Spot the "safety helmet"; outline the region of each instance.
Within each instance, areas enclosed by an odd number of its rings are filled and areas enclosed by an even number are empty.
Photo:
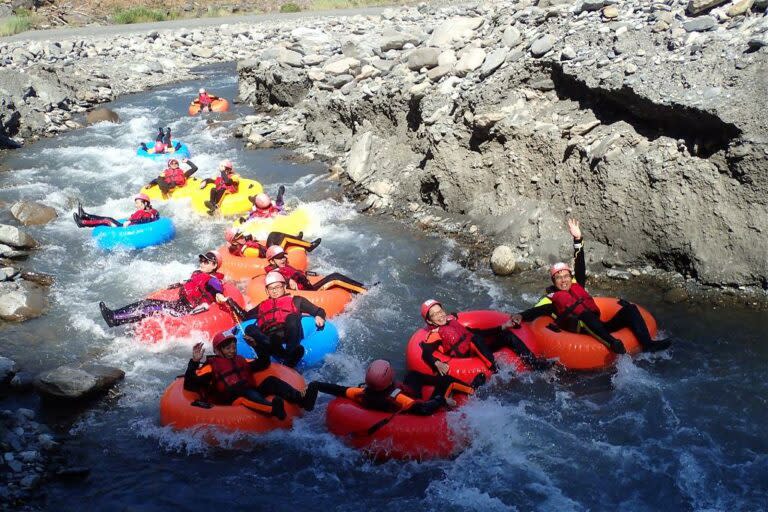
[[[244,237],[243,233],[239,231],[234,229],[229,228],[225,230],[225,240],[230,243],[231,243],[236,240]]]
[[[171,159],[169,159],[167,163],[168,166],[172,165],[174,163],[178,165],[179,163],[179,161],[177,159],[173,158]]]
[[[223,160],[219,165],[220,170],[230,169],[230,171],[233,167],[231,160],[226,159],[228,160]]]
[[[267,260],[271,260],[280,255],[285,253],[284,249],[281,246],[273,245],[267,249],[266,254],[265,256]]]
[[[236,337],[228,329],[228,331],[221,332],[215,335],[212,341],[213,349],[215,350],[219,350],[221,346],[231,341],[236,341]]]
[[[265,288],[275,283],[281,283],[285,284],[286,282],[285,278],[280,272],[272,271],[267,274],[265,278]]]
[[[443,305],[435,299],[430,299],[426,301],[421,305],[421,315],[424,320],[429,322],[428,315],[431,308],[436,305]]]
[[[366,385],[372,389],[378,391],[382,391],[387,389],[393,384],[394,376],[391,364],[386,360],[380,359],[372,362],[367,369],[365,379]]]
[[[558,262],[551,266],[550,270],[550,274],[551,278],[555,278],[553,277],[560,272],[564,271],[568,271],[569,273],[573,274],[571,267],[567,263],[563,262]]]
[[[200,88],[199,91],[200,94],[202,94],[206,92],[206,89],[204,88]]]
[[[151,200],[150,200],[149,196],[143,193],[140,193],[134,197],[134,200],[140,200],[145,202],[146,203],[150,203]]]
[[[271,200],[269,196],[265,193],[261,193],[253,197],[253,202],[257,208],[264,209],[269,208],[271,204]]]
[[[201,262],[205,261],[212,262],[216,264],[216,269],[218,269],[221,263],[220,258],[216,252],[212,251],[209,251],[204,254],[199,254],[198,257]]]

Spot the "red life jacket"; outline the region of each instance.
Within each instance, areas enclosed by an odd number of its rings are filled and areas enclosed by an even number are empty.
[[[259,253],[259,257],[265,258],[266,248],[257,241],[253,240],[246,240],[244,244],[234,244],[229,246],[229,250],[231,254],[238,256],[245,256],[245,249],[256,249]]]
[[[249,215],[249,219],[258,218],[271,218],[280,213],[282,210],[271,204],[270,207],[262,209],[257,207],[253,207]]]
[[[278,267],[275,265],[267,265],[264,272],[268,273],[274,271],[279,272],[287,281],[292,279],[296,282],[298,290],[303,290],[310,289],[306,286],[307,282],[306,274],[288,265],[283,266],[285,267]]]
[[[159,212],[154,209],[147,210],[143,209],[135,212],[129,217],[129,221],[133,224],[136,224],[152,222],[159,219]]]
[[[455,317],[449,316],[446,324],[437,328],[436,331],[439,338],[441,351],[450,357],[457,357],[462,358],[472,356],[472,333],[467,330],[463,325],[459,323]]]
[[[202,105],[210,105],[213,101],[211,97],[206,93],[201,93],[203,94],[199,94],[198,100],[201,106]]]
[[[217,355],[207,357],[206,363],[211,365],[212,369],[213,382],[214,388],[218,395],[224,397],[233,393],[250,387],[251,381],[251,371],[245,358],[236,354],[232,359]]]
[[[172,183],[176,186],[181,186],[185,185],[187,179],[184,172],[181,168],[177,167],[178,168],[168,168],[163,171],[163,177],[167,182]]]
[[[227,184],[221,176],[220,176],[215,179],[214,187],[219,190],[223,189],[230,193],[235,193],[238,189],[238,183],[230,177],[231,184]]]
[[[287,294],[275,299],[268,298],[261,302],[257,307],[257,322],[259,327],[262,332],[267,333],[281,327],[285,322],[288,315],[300,313],[299,309],[295,305],[293,296]]]
[[[223,274],[216,272],[211,274],[205,273],[199,270],[195,270],[192,274],[189,280],[183,283],[181,293],[193,307],[205,302],[209,304],[214,302],[215,298],[206,287],[209,280],[214,277],[223,280],[224,278]]]
[[[586,290],[579,283],[572,283],[568,291],[558,290],[552,293],[549,297],[555,308],[558,324],[572,323],[572,319],[586,311],[590,311],[600,316],[600,311],[594,300]]]

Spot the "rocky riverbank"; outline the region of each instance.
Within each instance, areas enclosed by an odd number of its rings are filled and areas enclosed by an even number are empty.
[[[408,215],[427,225],[453,224],[450,229],[485,234],[496,244],[506,244],[521,268],[544,265],[565,255],[563,217],[575,215],[587,226],[593,256],[606,268],[653,266],[708,285],[736,290],[753,289],[752,297],[763,301],[768,283],[768,242],[760,235],[768,229],[768,151],[765,78],[767,70],[768,21],[765,2],[613,2],[511,1],[438,9],[427,6],[385,11],[380,17],[333,23],[319,22],[282,34],[252,62],[240,62],[240,97],[265,113],[247,119],[240,133],[254,145],[291,144],[309,154],[327,156],[349,184],[349,190],[368,207]]]

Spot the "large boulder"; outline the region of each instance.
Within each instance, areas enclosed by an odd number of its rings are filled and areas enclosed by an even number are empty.
[[[8,384],[18,370],[15,362],[7,357],[0,356],[0,386]]]
[[[51,400],[67,401],[78,400],[92,397],[110,388],[125,376],[125,372],[117,368],[98,365],[90,365],[82,367],[63,366],[44,372],[37,376],[34,384],[35,388],[42,397]]]
[[[12,205],[11,212],[14,217],[25,226],[46,224],[57,217],[57,213],[54,208],[32,201],[20,201]]]
[[[19,322],[40,316],[47,305],[43,288],[35,283],[27,281],[13,281],[11,282],[0,282],[0,319],[8,321]]]
[[[481,17],[454,17],[444,22],[433,31],[427,42],[430,46],[444,47],[450,45],[453,41],[462,39],[467,40],[474,38],[474,31],[482,25],[485,20]]]
[[[514,272],[516,266],[517,256],[511,247],[504,245],[502,245],[495,248],[491,256],[491,260],[490,261],[492,269],[495,274],[503,276],[511,274]]]
[[[119,118],[118,114],[111,110],[106,108],[100,108],[89,112],[86,115],[86,124],[90,125],[102,122],[119,123]]]
[[[420,70],[422,68],[430,69],[437,66],[441,51],[436,48],[420,48],[414,50],[409,54],[407,64],[409,69],[416,71]]]
[[[28,235],[15,226],[0,224],[0,243],[20,248],[33,248],[37,246],[37,242]]]
[[[419,38],[413,35],[395,31],[391,29],[387,29],[382,34],[380,42],[380,47],[381,51],[396,50],[402,50],[406,44],[418,45],[419,41]]]

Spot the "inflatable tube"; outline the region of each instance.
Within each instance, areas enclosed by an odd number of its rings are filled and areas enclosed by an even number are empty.
[[[288,290],[289,294],[305,297],[316,306],[324,309],[328,318],[335,316],[341,313],[345,307],[352,299],[352,293],[339,287],[334,287],[329,289],[320,291],[298,290]],[[262,275],[252,279],[247,286],[246,291],[246,295],[254,307],[267,298],[264,281],[266,276]],[[323,276],[310,276],[309,279],[313,284],[322,279]]]
[[[169,337],[188,337],[194,332],[203,332],[210,340],[216,333],[232,328],[236,323],[227,306],[214,303],[210,305],[208,310],[200,313],[180,316],[174,316],[164,313],[152,316],[143,320],[137,324],[136,333],[140,340],[147,342],[159,341]],[[165,300],[175,300],[179,298],[180,288],[160,290],[151,294],[147,298]],[[224,282],[224,294],[232,299],[242,307],[244,306],[244,301],[241,293],[232,283]]]
[[[248,197],[262,192],[264,187],[257,181],[244,178],[240,178],[238,191],[232,194],[226,193],[220,202],[217,211],[218,215],[225,216],[230,216],[239,215],[249,211],[251,207],[251,203]],[[204,203],[210,199],[210,191],[214,185],[209,183],[203,190],[198,189],[192,196],[192,207],[199,213],[207,215],[208,208]]]
[[[536,337],[540,351],[536,354],[548,358],[558,358],[561,365],[570,370],[596,370],[606,368],[614,363],[617,356],[604,345],[588,334],[578,334],[565,331],[555,332],[549,326],[554,324],[554,320],[548,316],[536,318],[531,324],[531,330]],[[606,297],[594,297],[601,313],[600,320],[606,321],[613,317],[621,307],[618,303],[618,299]],[[641,347],[635,336],[627,327],[611,334],[623,343],[628,353],[633,354],[640,352]],[[657,324],[654,318],[647,310],[638,306],[653,339],[657,333]]]
[[[212,101],[211,106],[211,110],[214,112],[228,112],[230,105],[227,99],[221,98],[217,98]],[[189,107],[188,112],[190,116],[194,116],[201,112],[201,107],[198,98],[191,102]]]
[[[98,247],[104,250],[112,250],[120,248],[137,249],[142,249],[146,247],[163,244],[173,239],[175,235],[175,227],[170,218],[162,217],[155,221],[146,223],[131,225],[125,227],[97,226],[91,231]],[[128,219],[117,219],[122,223]]]
[[[249,234],[256,238],[266,238],[271,231],[280,232],[295,235],[301,232],[308,232],[311,224],[311,219],[309,211],[305,208],[299,208],[287,214],[280,214],[268,219],[257,218],[249,220],[242,224],[238,219],[233,225],[234,229],[245,234]]]
[[[292,426],[293,418],[302,415],[302,410],[296,405],[285,401],[285,409],[287,417],[283,420],[253,411],[243,406],[215,405],[209,409],[192,406],[192,402],[200,398],[199,394],[183,389],[184,378],[180,377],[176,379],[168,386],[160,400],[160,423],[164,426],[170,426],[175,430],[196,429],[215,430],[227,432],[239,432],[262,433],[277,429],[287,429]],[[254,374],[253,382],[257,385],[269,376],[273,375],[285,381],[298,390],[303,390],[307,387],[304,379],[295,371],[280,364],[273,364],[265,370]]]
[[[327,320],[322,330],[318,330],[315,324],[314,317],[304,316],[301,321],[304,336],[301,343],[305,350],[305,354],[298,366],[305,368],[320,365],[327,354],[336,352],[339,341],[339,334],[335,325]],[[237,338],[237,353],[247,358],[255,358],[256,354],[252,347],[245,342],[243,335],[244,329],[253,324],[256,320],[248,320],[231,329]]]
[[[182,143],[180,149],[177,150],[171,146],[170,150],[163,153],[150,153],[140,148],[138,149],[136,154],[141,157],[150,158],[160,160],[173,157],[178,158],[190,158],[191,154],[188,147]],[[147,142],[146,145],[148,149],[153,149],[155,142]]]
[[[148,185],[143,187],[139,192],[145,194],[153,201],[164,201],[172,199],[175,200],[189,198],[197,191],[199,191],[201,181],[193,177],[189,177],[184,186],[176,187],[170,191],[168,195],[164,196],[157,185]]]
[[[336,398],[327,405],[326,423],[330,432],[341,438],[349,445],[360,450],[377,459],[418,460],[448,458],[456,454],[469,443],[465,433],[454,431],[447,419],[447,411],[441,410],[430,416],[420,416],[405,414],[398,414],[372,435],[367,434],[368,429],[379,421],[391,417],[392,413],[369,410],[354,401],[344,398]]]
[[[226,244],[218,249],[218,253],[221,257],[222,262],[219,271],[223,273],[227,278],[234,280],[246,280],[260,275],[264,275],[264,267],[268,265],[268,261],[264,258],[259,258],[257,249],[246,249],[246,256],[237,256],[230,253]],[[308,257],[305,249],[297,246],[288,246],[285,251],[288,256],[288,264],[299,270],[306,271],[308,264]],[[249,255],[249,253],[256,253],[256,255]]]
[[[451,358],[439,352],[434,352],[436,358],[449,364],[449,370],[448,374],[466,382],[471,382],[475,375],[482,373],[489,377],[491,373],[481,359],[476,357],[460,358]],[[470,329],[486,330],[499,327],[509,319],[509,315],[498,311],[486,310],[458,312],[458,322]],[[406,369],[428,374],[434,373],[422,359],[421,343],[426,340],[428,333],[427,328],[421,328],[412,335],[406,347]],[[509,348],[503,347],[493,352],[497,362],[513,366],[517,372],[525,372],[529,370],[516,353]],[[509,329],[525,343],[531,351],[538,355],[540,351],[535,336],[528,325],[524,324],[518,328]],[[495,336],[486,336],[485,340],[489,347],[493,348]]]

